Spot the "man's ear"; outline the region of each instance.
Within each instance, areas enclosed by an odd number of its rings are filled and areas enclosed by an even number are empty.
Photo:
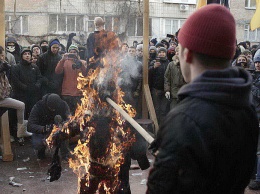
[[[184,58],[187,63],[192,63],[193,56],[193,52],[190,50],[186,48],[184,48]]]

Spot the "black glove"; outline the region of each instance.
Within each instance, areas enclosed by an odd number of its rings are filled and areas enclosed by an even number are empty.
[[[6,71],[10,70],[11,66],[12,65],[8,65],[10,64],[6,61],[2,62],[0,62],[0,73]]]

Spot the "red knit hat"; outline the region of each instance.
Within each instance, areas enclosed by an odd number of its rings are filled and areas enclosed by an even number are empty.
[[[234,55],[235,51],[236,43],[236,32],[235,21],[229,10],[223,6],[215,4],[211,4],[203,7],[198,10],[191,15],[186,21],[180,30],[178,37],[179,42],[181,46],[189,49],[195,52],[215,57],[221,58],[232,59]]]

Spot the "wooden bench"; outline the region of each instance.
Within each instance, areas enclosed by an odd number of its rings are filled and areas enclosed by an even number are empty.
[[[3,111],[3,108],[0,112],[0,123],[1,137],[1,141],[2,159],[4,161],[13,161],[13,155],[11,147],[10,134],[9,126],[8,111]]]

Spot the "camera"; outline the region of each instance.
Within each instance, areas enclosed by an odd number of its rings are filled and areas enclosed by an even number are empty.
[[[78,60],[74,60],[75,63],[72,64],[72,68],[73,70],[78,69],[80,69],[82,66],[82,62],[81,61],[77,59]]]
[[[0,61],[0,72],[2,72],[10,70],[11,66],[12,65],[8,65],[10,64],[6,61]]]

